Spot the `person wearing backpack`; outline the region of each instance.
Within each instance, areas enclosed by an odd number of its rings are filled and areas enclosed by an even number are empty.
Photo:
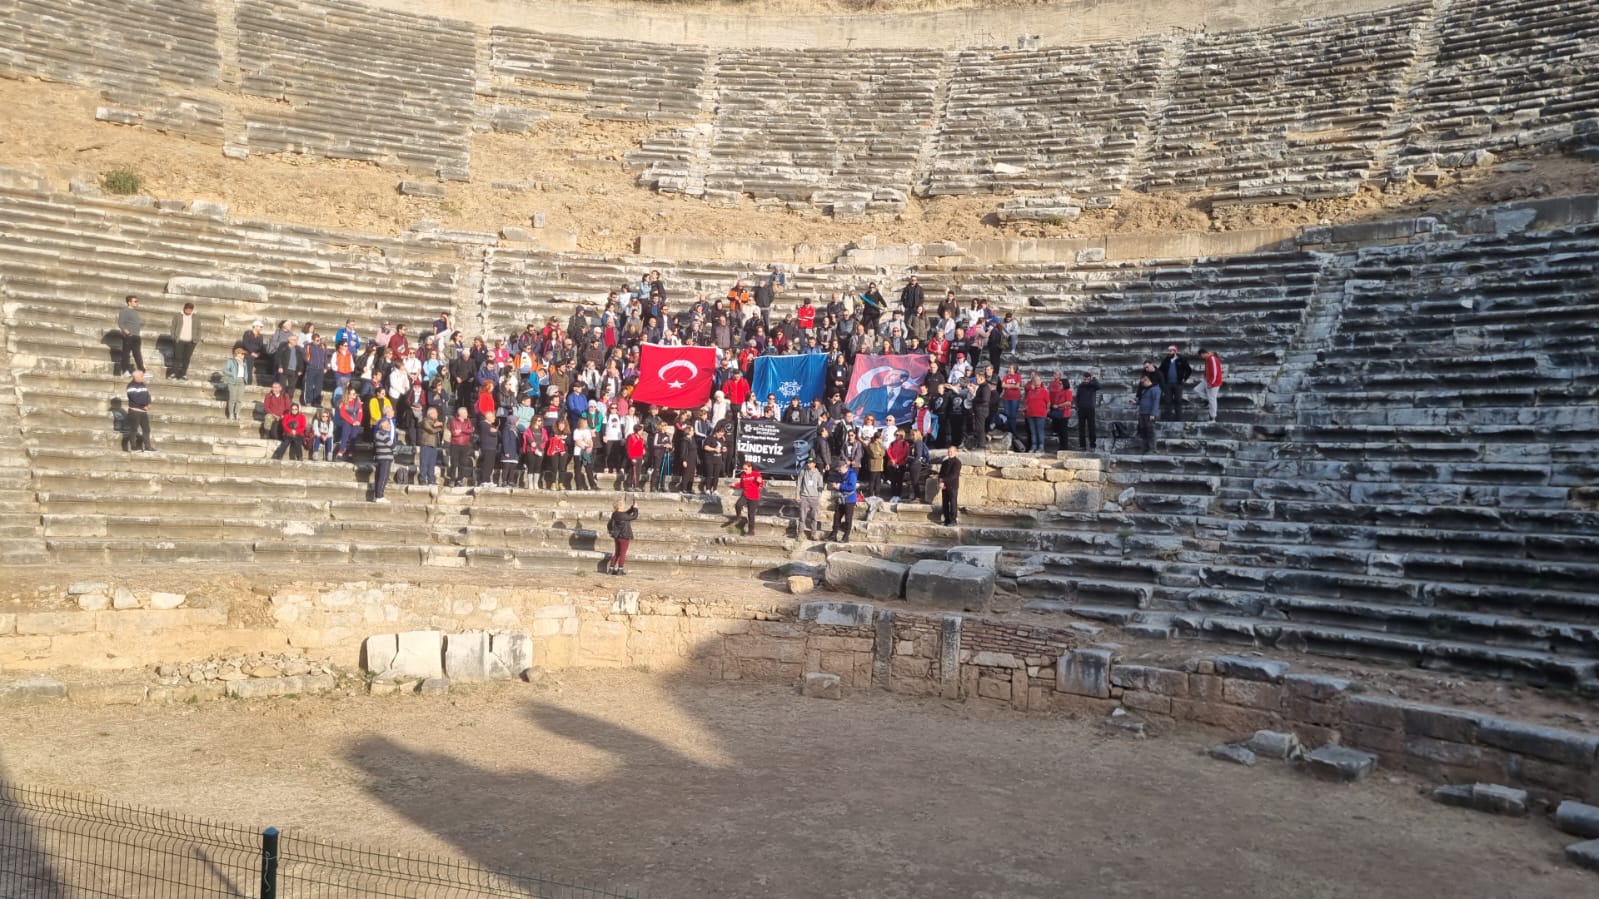
[[[614,505],[614,510],[608,522],[608,533],[615,543],[615,548],[607,566],[607,574],[618,576],[625,576],[626,555],[633,536],[632,524],[638,517],[635,499],[630,506],[627,501],[618,499]]]

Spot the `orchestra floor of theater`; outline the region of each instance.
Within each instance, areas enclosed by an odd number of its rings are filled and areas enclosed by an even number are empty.
[[[568,670],[530,684],[506,683],[428,696],[341,694],[270,701],[93,708],[69,704],[0,708],[5,776],[36,786],[81,789],[83,773],[93,770],[95,791],[125,801],[243,824],[274,825],[298,834],[466,858],[494,868],[539,871],[553,879],[667,896],[1186,896],[1434,896],[1442,882],[1472,896],[1569,897],[1590,892],[1592,875],[1560,862],[1561,837],[1537,819],[1499,818],[1437,805],[1412,780],[1384,772],[1353,786],[1311,780],[1280,761],[1239,768],[1204,756],[1216,735],[1178,727],[1142,741],[1106,733],[1096,716],[1030,715],[868,691],[834,702],[804,698],[788,687],[709,683],[659,672]]]

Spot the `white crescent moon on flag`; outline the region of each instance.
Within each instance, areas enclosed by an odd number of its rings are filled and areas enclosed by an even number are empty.
[[[699,373],[698,367],[690,361],[685,359],[677,359],[660,367],[657,372],[657,376],[662,380],[667,382],[674,389],[682,388],[683,382],[671,381],[667,373],[677,368],[682,367],[688,369],[688,379],[696,378]]]
[[[871,389],[874,385],[879,373],[896,371],[895,366],[876,366],[862,373],[855,381],[854,390],[858,393]]]

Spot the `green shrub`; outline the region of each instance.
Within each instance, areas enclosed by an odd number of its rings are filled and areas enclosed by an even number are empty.
[[[101,187],[107,192],[114,195],[133,195],[141,192],[143,185],[142,177],[136,172],[129,169],[123,168],[106,173],[101,179]]]

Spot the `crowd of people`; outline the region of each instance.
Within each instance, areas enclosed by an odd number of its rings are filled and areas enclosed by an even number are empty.
[[[750,489],[734,451],[740,421],[768,417],[817,429],[810,443],[820,481],[800,477],[800,499],[831,489],[840,498],[926,501],[933,483],[935,451],[944,450],[938,469],[962,447],[988,447],[994,434],[1005,434],[1012,451],[1042,453],[1052,438],[1060,450],[1071,447],[1074,417],[1077,449],[1092,451],[1099,447],[1100,382],[1092,371],[1082,371],[1075,385],[1064,371],[1023,373],[1013,361],[1021,333],[1015,313],[997,311],[986,298],[961,302],[951,290],[931,305],[916,275],[908,278],[892,303],[872,281],[858,290],[779,304],[787,286],[782,267],[773,266],[759,278],[735,283],[725,295],[672,300],[659,270],[621,286],[596,306],[577,305],[565,320],[553,317],[499,337],[469,337],[444,313],[414,333],[407,323],[387,321],[368,333],[348,319],[328,337],[314,322],[279,321],[269,332],[259,320],[236,340],[221,374],[229,419],[242,416],[246,385],[268,385],[261,403],[261,436],[278,441],[275,456],[329,462],[352,460],[356,444],[371,445],[375,462],[372,499],[381,503],[398,455],[417,484],[594,490],[602,484],[633,491],[715,492],[726,477],[744,497]],[[633,401],[642,344],[714,346],[718,362],[711,397],[696,409],[664,409]],[[925,355],[928,369],[904,421],[858,414],[846,404],[851,367],[858,354]],[[808,404],[755,394],[751,386],[758,357],[801,353],[827,355],[823,394]],[[1183,388],[1193,373],[1174,346],[1165,361],[1146,363],[1134,401],[1149,451],[1156,415],[1181,416]],[[148,412],[150,395],[143,381],[138,298],[129,296],[119,318],[123,370],[140,373],[129,389],[129,409]],[[183,380],[203,328],[191,303],[172,321],[173,357],[167,377]],[[1207,351],[1202,393],[1213,419],[1221,378],[1220,360]],[[839,519],[831,533],[847,539],[849,523]],[[149,446],[147,414],[142,443]]]

